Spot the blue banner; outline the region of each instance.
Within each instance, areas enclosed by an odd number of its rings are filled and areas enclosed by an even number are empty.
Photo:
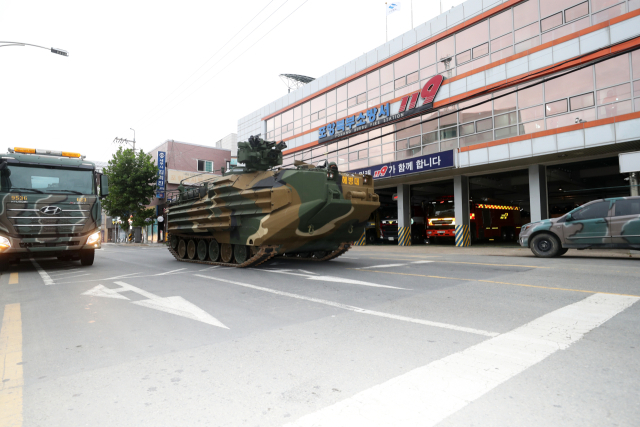
[[[446,151],[392,162],[349,171],[351,173],[363,175],[370,175],[375,179],[387,178],[445,168],[451,168],[455,166],[454,159],[454,149]]]
[[[157,198],[165,198],[165,179],[166,173],[165,175],[166,167],[166,152],[160,151],[158,153],[158,159],[157,163],[159,171],[158,170],[158,175],[156,193]]]

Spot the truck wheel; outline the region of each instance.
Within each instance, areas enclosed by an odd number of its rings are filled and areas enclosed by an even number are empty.
[[[0,256],[0,272],[3,272],[7,270],[9,265],[9,261],[4,256]]]
[[[185,239],[180,239],[178,244],[177,251],[180,258],[185,258],[186,252],[186,242],[183,240]]]
[[[195,258],[196,254],[196,245],[194,240],[192,239],[190,239],[187,245],[187,254],[188,258],[192,260]]]
[[[376,240],[376,235],[375,230],[368,232],[366,238],[366,243],[369,244],[375,244],[377,239]]]
[[[216,240],[212,240],[209,244],[209,259],[214,262],[218,261],[218,260],[220,253],[220,246]]]
[[[563,255],[567,253],[568,249],[569,248],[562,248],[558,253],[557,255],[558,257]]]
[[[89,266],[93,265],[95,253],[95,249],[90,249],[86,250],[82,250],[80,254],[80,257],[81,265],[85,266]]]
[[[206,241],[202,240],[200,240],[197,245],[197,252],[198,258],[202,261],[206,260],[207,254],[207,246]]]
[[[556,257],[562,249],[560,242],[557,237],[549,233],[542,233],[533,237],[530,244],[531,249],[535,256],[547,258]]]

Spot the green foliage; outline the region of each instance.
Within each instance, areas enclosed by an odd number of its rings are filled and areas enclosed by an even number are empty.
[[[142,149],[136,154],[130,149],[123,149],[121,146],[110,161],[108,166],[104,168],[104,174],[108,176],[109,182],[109,194],[103,201],[103,206],[108,215],[115,217],[119,217],[124,220],[122,226],[125,230],[129,228],[128,217],[133,214],[134,225],[142,225],[147,217],[153,217],[154,208],[148,209],[146,207],[154,196],[155,192],[158,169],[150,154],[145,154]]]

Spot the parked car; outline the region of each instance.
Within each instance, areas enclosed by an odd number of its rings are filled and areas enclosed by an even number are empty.
[[[538,257],[556,257],[565,254],[569,248],[584,249],[590,248],[607,249],[640,249],[640,196],[594,200],[583,205],[558,218],[548,219],[523,225],[519,237],[519,244],[524,247],[530,247],[533,253]]]

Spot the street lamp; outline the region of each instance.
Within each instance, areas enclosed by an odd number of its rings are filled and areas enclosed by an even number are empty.
[[[17,42],[4,41],[0,41],[0,47],[17,46],[29,46],[41,48],[48,50],[49,50],[53,53],[64,56],[68,57],[69,55],[68,51],[62,49],[54,48],[53,47],[49,48],[42,46],[27,43]]]

